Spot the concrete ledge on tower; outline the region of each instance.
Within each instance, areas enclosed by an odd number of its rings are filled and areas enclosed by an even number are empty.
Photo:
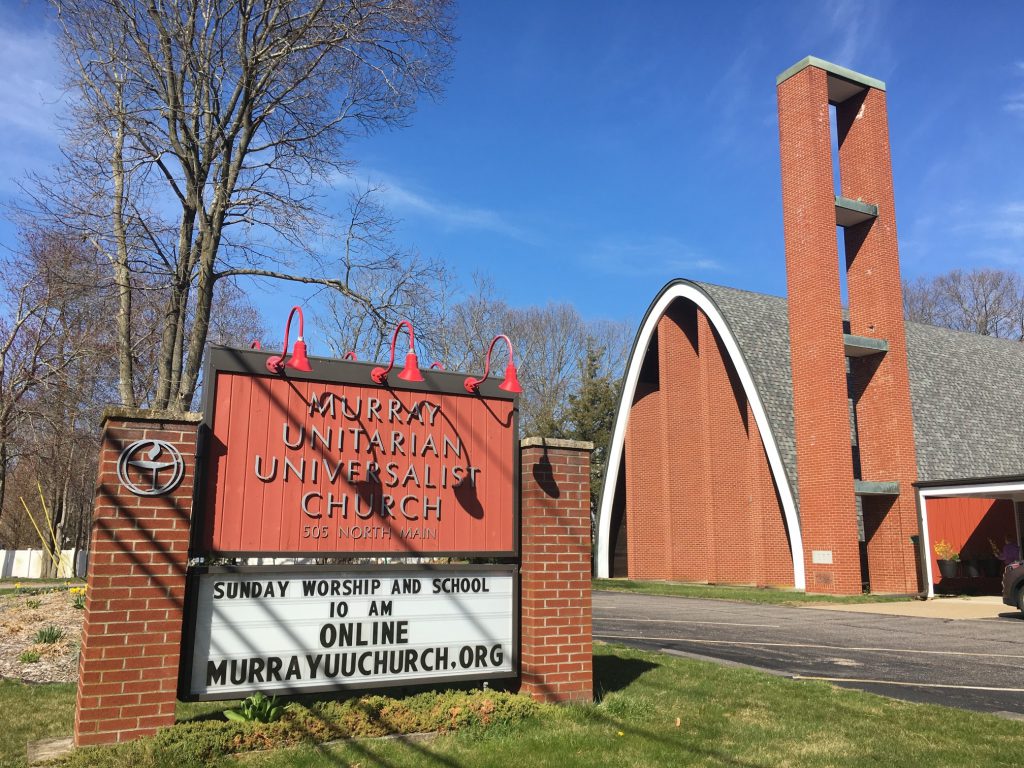
[[[876,205],[865,203],[859,200],[854,200],[839,196],[835,196],[836,226],[849,227],[854,226],[876,218],[878,214],[878,209]]]
[[[865,357],[878,354],[885,354],[888,350],[888,344],[886,340],[860,336],[843,333],[844,347],[846,357],[854,358]]]
[[[824,70],[827,74],[828,96],[830,104],[838,104],[863,91],[867,88],[875,88],[884,92],[886,87],[884,82],[867,76],[849,69],[812,56],[808,56],[786,70],[777,77],[777,86],[809,66]]]
[[[856,496],[896,496],[900,494],[900,485],[898,481],[867,481],[854,479],[854,490]]]

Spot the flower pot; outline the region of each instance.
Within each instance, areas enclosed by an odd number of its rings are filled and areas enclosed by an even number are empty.
[[[965,576],[969,578],[977,578],[981,575],[976,560],[963,560],[962,564]]]
[[[940,575],[943,578],[954,578],[957,576],[958,568],[958,561],[950,560],[944,560],[940,559],[937,561]]]

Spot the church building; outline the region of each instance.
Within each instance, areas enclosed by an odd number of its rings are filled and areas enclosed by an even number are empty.
[[[928,594],[946,590],[998,593],[999,548],[1019,540],[1024,497],[1024,423],[1020,403],[1024,350],[1021,343],[904,322],[884,83],[810,56],[783,72],[777,79],[787,299],[682,279],[668,283],[649,306],[631,351],[612,437],[598,517],[596,567],[598,576],[789,587],[810,592]],[[941,543],[959,554],[955,573],[940,565],[935,546]],[[834,178],[832,108],[836,132],[838,179]]]

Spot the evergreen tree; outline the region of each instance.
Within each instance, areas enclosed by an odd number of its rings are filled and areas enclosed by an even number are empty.
[[[560,435],[571,439],[593,442],[594,448],[591,458],[591,517],[595,514],[602,486],[607,459],[607,454],[617,407],[621,382],[619,378],[609,371],[602,371],[602,362],[605,358],[604,350],[590,340],[587,345],[586,352],[579,362],[580,368],[580,382],[578,390],[569,396],[565,419]]]

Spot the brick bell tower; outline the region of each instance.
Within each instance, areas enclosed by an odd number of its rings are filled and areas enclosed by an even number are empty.
[[[911,593],[919,590],[916,554],[911,538],[920,532],[912,484],[917,476],[885,95],[883,82],[809,56],[777,77],[784,224],[800,517],[809,592],[858,594],[867,581],[872,592]],[[830,130],[830,104],[835,108],[840,180],[836,195]],[[844,322],[839,276],[845,267],[849,321]],[[841,265],[836,228],[842,228],[845,256]]]

